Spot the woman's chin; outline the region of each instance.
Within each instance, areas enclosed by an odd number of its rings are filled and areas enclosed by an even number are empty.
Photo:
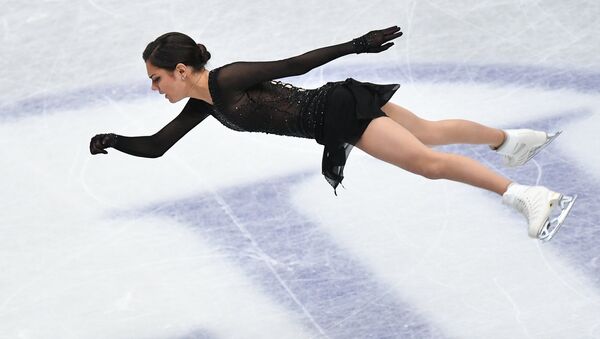
[[[182,98],[174,98],[176,99],[166,96],[166,99],[171,103],[175,103],[179,102]]]

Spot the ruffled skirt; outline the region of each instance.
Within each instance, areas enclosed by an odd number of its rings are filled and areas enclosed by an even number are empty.
[[[336,189],[343,179],[343,170],[350,152],[362,135],[371,121],[376,118],[387,115],[380,108],[387,103],[400,86],[399,84],[379,85],[348,78],[346,81],[327,84],[332,86],[328,92],[324,112],[323,129],[316,141],[324,146],[322,162],[322,173],[334,189],[336,195]]]

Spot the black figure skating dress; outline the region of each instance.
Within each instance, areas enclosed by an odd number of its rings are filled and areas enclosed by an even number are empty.
[[[209,73],[209,90],[213,101],[212,105],[201,100],[190,99],[179,116],[152,137],[118,137],[114,148],[133,155],[148,157],[160,156],[180,138],[210,114],[227,127],[238,131],[259,132],[314,139],[324,147],[322,162],[322,173],[334,189],[343,181],[343,169],[352,146],[357,142],[371,120],[386,114],[380,109],[400,86],[396,84],[380,85],[357,81],[350,78],[344,81],[328,83],[316,89],[304,89],[280,82],[276,79],[303,74],[338,57],[356,52],[356,46],[351,42],[315,50],[289,59],[267,62],[237,62],[214,69]]]

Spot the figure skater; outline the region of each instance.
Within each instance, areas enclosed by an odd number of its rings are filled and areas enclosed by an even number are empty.
[[[209,71],[205,66],[211,55],[204,46],[183,33],[166,33],[147,45],[143,55],[152,89],[164,95],[172,103],[189,98],[181,113],[157,133],[150,136],[127,137],[112,133],[95,135],[90,141],[91,154],[106,154],[109,147],[136,156],[153,158],[161,156],[189,131],[210,115],[227,127],[238,131],[261,132],[312,139],[324,146],[322,161],[322,173],[334,189],[342,182],[344,166],[350,151],[355,146],[376,158],[430,179],[446,179],[461,182],[494,192],[502,196],[502,201],[522,213],[528,221],[528,236],[542,240],[550,240],[559,229],[574,203],[576,196],[566,196],[543,187],[519,185],[468,157],[440,152],[427,146],[462,143],[471,144],[487,144],[505,159],[507,166],[519,166],[524,164],[557,136],[534,130],[501,130],[464,120],[427,121],[389,100],[400,86],[396,84],[378,85],[349,78],[344,81],[330,82],[316,89],[303,89],[275,80],[281,78],[300,75],[340,57],[354,53],[379,53],[393,46],[393,40],[403,35],[398,26],[373,31],[347,42],[310,51],[301,55],[277,61],[259,62],[235,62]]]

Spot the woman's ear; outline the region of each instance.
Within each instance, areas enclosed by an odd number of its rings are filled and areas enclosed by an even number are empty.
[[[181,79],[181,80],[185,80],[188,75],[188,68],[185,64],[181,63],[179,63],[176,65],[175,72],[175,76]]]

